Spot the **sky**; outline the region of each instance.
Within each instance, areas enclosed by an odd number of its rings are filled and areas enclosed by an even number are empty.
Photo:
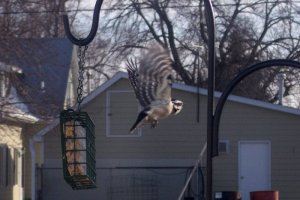
[[[92,21],[92,17],[93,13],[92,11],[89,11],[85,12],[80,12],[76,17],[76,21],[74,28],[78,31],[82,32],[86,34],[89,33],[91,27]],[[297,97],[291,95],[286,97],[283,99],[283,103],[284,105],[288,105],[294,107],[300,107],[300,102],[299,104],[300,98],[300,94],[298,91],[297,93]],[[82,0],[81,4],[79,6],[79,10],[93,10],[95,6],[96,0]],[[102,5],[102,8],[105,8],[105,5]],[[70,7],[66,9],[73,9]],[[246,0],[242,2],[247,2],[247,0]],[[101,22],[101,16],[100,18],[100,24]],[[105,2],[105,0],[104,0],[104,4]],[[298,2],[295,3],[298,4]],[[79,30],[82,29],[82,31]],[[299,89],[298,87],[297,90]],[[249,0],[251,1],[253,0]]]
[[[92,20],[93,12],[96,2],[96,0],[82,0],[80,3],[79,7],[78,5],[78,10],[87,10],[89,11],[84,11],[78,12],[73,25],[73,28],[80,33],[85,32],[83,33],[88,33],[90,30],[92,24]],[[77,9],[77,4],[67,3],[66,6],[67,10],[72,10]],[[104,4],[106,0],[103,0],[103,3],[102,8],[106,7],[104,5]],[[100,16],[101,14],[103,12],[100,12]]]

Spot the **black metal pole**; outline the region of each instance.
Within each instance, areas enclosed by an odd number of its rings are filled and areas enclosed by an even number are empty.
[[[97,0],[95,6],[93,16],[92,26],[90,32],[87,37],[83,39],[79,39],[75,38],[73,34],[71,33],[69,25],[69,20],[67,15],[63,15],[64,30],[65,30],[66,35],[70,41],[74,44],[78,46],[87,46],[94,38],[97,32],[99,20],[99,16],[103,0]]]
[[[214,116],[213,118],[214,106],[214,101],[215,79],[215,26],[213,9],[212,4],[210,0],[204,0],[205,9],[206,15],[206,20],[208,35],[208,89],[207,112],[207,152],[206,175],[206,200],[210,200],[212,199],[213,167],[213,162],[212,158],[213,146],[213,124]]]
[[[224,90],[222,94],[217,103],[214,116],[214,122],[213,129],[214,133],[214,137],[213,141],[216,143],[213,145],[217,145],[219,132],[219,128],[220,120],[224,105],[229,95],[232,91],[240,82],[242,80],[251,74],[259,70],[269,67],[276,67],[274,66],[281,67],[291,67],[300,69],[300,62],[295,61],[291,60],[281,59],[273,59],[275,60],[270,60],[261,62],[254,64],[242,71],[231,81],[229,83]],[[214,156],[218,155],[213,153],[213,157]]]

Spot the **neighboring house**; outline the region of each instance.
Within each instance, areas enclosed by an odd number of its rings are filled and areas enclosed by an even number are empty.
[[[172,200],[177,199],[184,185],[186,179],[206,142],[206,90],[200,88],[199,115],[197,120],[198,111],[197,102],[197,88],[180,84],[173,84],[172,97],[183,100],[184,106],[180,114],[161,121],[154,130],[147,126],[131,135],[127,132],[136,119],[139,107],[129,83],[126,73],[119,72],[84,99],[82,109],[88,112],[96,127],[96,144],[97,188],[88,190],[73,190],[63,179],[61,147],[59,120],[54,122],[34,135],[35,142],[43,146],[42,189],[42,200],[52,200],[69,199],[76,200],[87,199],[91,200],[126,199],[155,199]],[[220,126],[220,156],[214,159],[214,174],[213,191],[242,191],[243,200],[249,200],[249,192],[260,190],[278,190],[281,199],[290,200],[300,199],[299,187],[300,183],[300,133],[300,111],[294,109],[236,96],[230,96],[224,108]],[[188,188],[187,195],[200,198],[203,190],[201,171],[199,169],[198,177],[194,178],[192,186]],[[202,166],[205,167],[205,158],[203,158]],[[216,92],[216,101],[220,94]]]
[[[72,106],[74,103],[74,87],[76,75],[74,72],[77,71],[76,52],[70,42],[66,39],[15,39],[11,40],[0,40],[0,200],[22,200],[31,198],[31,179],[33,178],[31,161],[33,149],[40,147],[35,146],[31,138],[32,134],[45,126],[58,117],[59,112],[67,106]]]

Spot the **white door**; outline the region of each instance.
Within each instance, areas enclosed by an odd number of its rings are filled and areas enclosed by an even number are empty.
[[[270,169],[271,163],[271,146],[269,141],[240,141],[239,144],[239,190],[242,194],[242,200],[250,200],[250,191],[270,190],[271,186],[271,173]]]

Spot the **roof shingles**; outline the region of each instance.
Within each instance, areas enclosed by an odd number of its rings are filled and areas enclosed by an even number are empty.
[[[72,58],[73,45],[66,39],[53,38],[51,39],[18,39],[9,41],[5,40],[0,40],[0,62],[4,63],[11,66],[15,66],[23,71],[20,73],[10,73],[10,78],[12,86],[16,88],[18,96],[27,106],[31,114],[40,118],[46,118],[56,116],[63,108],[64,103],[68,77]]]

